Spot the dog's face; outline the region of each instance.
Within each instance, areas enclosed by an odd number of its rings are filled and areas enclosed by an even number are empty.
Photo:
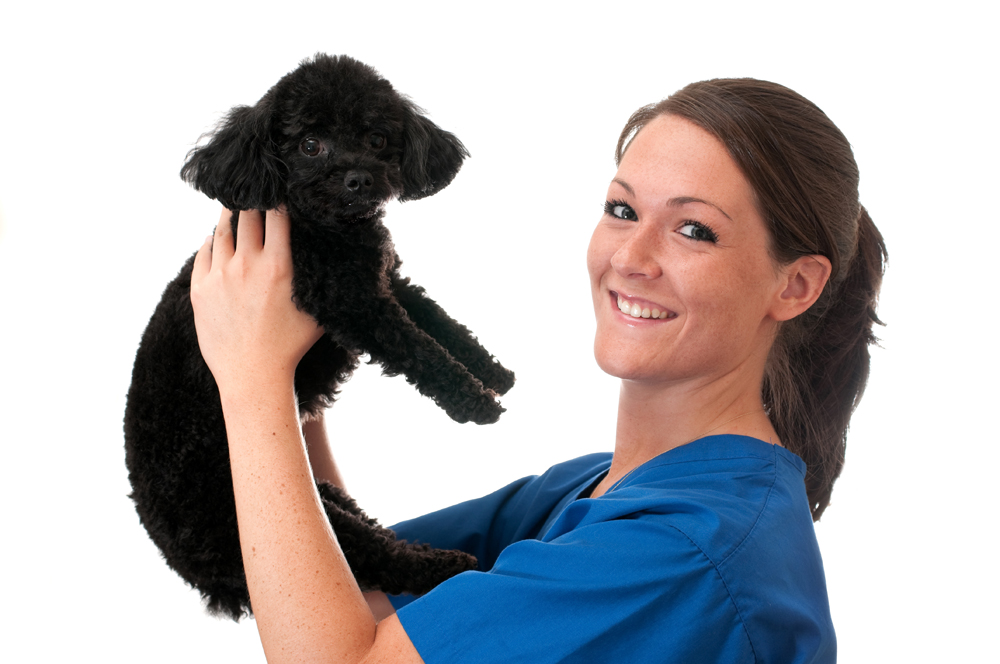
[[[323,223],[358,223],[377,217],[384,204],[394,196],[406,201],[430,195],[447,185],[458,171],[467,153],[457,138],[434,125],[371,68],[350,58],[318,55],[282,79],[255,106],[235,108],[206,145],[193,149],[181,173],[185,180],[232,209],[269,209],[285,203],[293,213]]]
[[[313,66],[300,68],[275,89],[272,104],[276,111],[271,133],[282,161],[287,168],[288,207],[310,218],[332,223],[359,222],[375,216],[388,200],[405,194],[402,166],[407,102],[383,79],[363,65],[354,62],[324,61]]]

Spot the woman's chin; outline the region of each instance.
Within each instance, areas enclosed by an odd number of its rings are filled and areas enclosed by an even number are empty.
[[[663,368],[656,363],[651,363],[649,358],[645,356],[639,357],[626,351],[622,347],[606,348],[598,339],[595,343],[595,358],[600,369],[609,375],[623,380],[644,381],[660,381],[669,378]]]

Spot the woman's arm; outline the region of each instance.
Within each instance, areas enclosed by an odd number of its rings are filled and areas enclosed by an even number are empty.
[[[317,496],[299,423],[294,391],[294,368],[322,332],[311,317],[297,310],[291,300],[291,267],[288,217],[274,210],[267,213],[265,238],[264,221],[257,212],[241,212],[239,248],[234,251],[228,211],[223,212],[213,243],[207,241],[198,254],[192,276],[191,294],[201,350],[218,383],[226,422],[241,543],[250,594],[266,656],[271,664],[286,662],[422,662],[395,616],[377,625],[344,558]]]
[[[325,426],[325,417],[322,411],[319,415],[303,421],[301,426],[307,449],[308,457],[313,476],[318,481],[324,481],[346,490],[346,487],[332,452]],[[364,598],[377,622],[395,613],[395,609],[389,601],[387,596],[382,591],[370,591],[363,594]]]
[[[324,413],[302,421],[302,431],[307,447],[308,457],[314,478],[318,481],[324,481],[346,490],[346,486],[333,456],[326,430]]]

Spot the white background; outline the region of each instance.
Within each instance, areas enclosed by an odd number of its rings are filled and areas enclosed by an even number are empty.
[[[891,258],[881,305],[883,349],[874,349],[870,387],[853,421],[846,467],[819,532],[842,661],[973,661],[994,658],[996,574],[997,350],[997,20],[981,3],[787,3],[605,3],[595,10],[577,3],[278,2],[202,3],[38,3],[0,10],[0,552],[0,660],[11,661],[263,662],[254,622],[221,622],[204,614],[198,596],[164,565],[133,513],[123,460],[122,415],[136,344],[162,289],[215,225],[219,206],[182,183],[177,173],[192,143],[232,105],[254,102],[281,76],[314,52],[346,53],[372,65],[466,143],[473,156],[450,187],[433,198],[388,208],[387,220],[408,273],[519,376],[495,426],[457,425],[400,379],[381,379],[375,366],[361,369],[329,416],[329,429],[350,489],[368,511],[386,524],[484,493],[563,459],[612,447],[617,386],[592,359],[593,321],[583,255],[614,169],[612,155],[619,130],[631,112],[697,79],[748,75],[782,82],[818,103],[851,139],[862,174],[862,199],[886,238]]]

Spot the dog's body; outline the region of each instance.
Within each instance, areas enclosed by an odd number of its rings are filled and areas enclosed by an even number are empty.
[[[296,370],[296,390],[302,414],[316,414],[332,403],[340,385],[357,366],[359,354],[368,353],[387,375],[401,374],[457,421],[493,422],[503,410],[494,398],[513,386],[513,374],[499,365],[468,331],[399,274],[400,261],[381,219],[385,202],[394,197],[407,201],[433,194],[451,182],[467,153],[456,137],[437,128],[372,69],[349,58],[318,55],[281,80],[254,107],[236,107],[206,145],[193,150],[181,176],[230,209],[271,209],[284,204],[290,216],[294,300],[323,326],[326,334],[305,356]],[[217,388],[198,348],[189,296],[192,258],[168,287],[145,332],[135,362],[125,418],[126,460],[139,517],[171,566],[206,597],[210,608],[237,618],[250,609],[239,544],[225,430]],[[362,588],[422,594],[444,579],[475,566],[475,559],[461,552],[441,551],[395,541],[394,534],[367,518],[342,491],[324,483],[319,490],[337,537]]]

